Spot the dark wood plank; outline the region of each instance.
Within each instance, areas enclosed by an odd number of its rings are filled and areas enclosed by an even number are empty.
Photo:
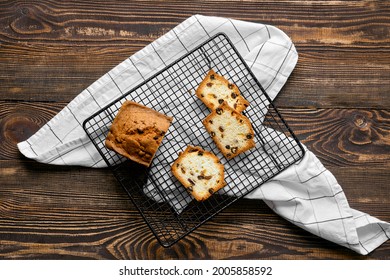
[[[368,51],[359,49],[330,51],[326,49],[315,51],[300,51],[297,45],[299,56],[298,63],[281,92],[276,98],[275,103],[278,107],[325,108],[372,108],[385,109],[390,108],[390,70],[388,66],[390,63],[390,50],[386,52],[376,51]]]
[[[240,201],[228,208],[178,243],[168,249],[161,248],[109,170],[53,166],[30,162],[1,160],[0,165],[0,196],[2,200],[0,208],[0,238],[2,242],[0,258],[18,258],[135,259],[227,259],[249,258],[300,259],[389,259],[390,243],[387,242],[367,257],[360,256],[348,250],[310,234],[286,221],[275,214],[261,201],[250,200]],[[381,219],[390,220],[390,200],[388,193],[386,169],[338,168],[332,170],[336,177],[349,178],[341,182],[351,205]],[[360,182],[370,181],[370,189]]]
[[[134,1],[130,2],[124,1],[119,2],[115,1],[93,2],[83,0],[68,2],[59,2],[47,0],[40,0],[32,3],[26,2],[21,3],[5,1],[1,4],[2,9],[0,14],[3,19],[1,32],[1,36],[8,42],[20,42],[24,40],[31,42],[48,43],[55,45],[72,44],[72,37],[77,41],[93,41],[93,44],[98,44],[102,41],[112,45],[127,44],[127,36],[135,40],[151,41],[170,29],[175,25],[191,15],[198,13],[207,15],[236,18],[243,20],[272,24],[290,30],[295,41],[320,46],[327,44],[335,46],[343,45],[349,47],[357,43],[362,47],[387,48],[386,26],[389,22],[388,14],[390,9],[389,5],[384,1],[340,1],[336,2],[320,1],[313,2],[309,1],[219,1]]]
[[[0,37],[2,44],[0,51],[0,64],[5,66],[0,68],[0,89],[2,99],[48,101],[69,101],[99,77],[132,54],[169,30],[189,16],[196,13],[227,17],[275,25],[291,36],[301,56],[297,67],[282,93],[279,103],[294,106],[319,106],[386,108],[390,105],[388,95],[390,53],[388,47],[389,5],[384,1],[347,1],[333,2],[321,1],[317,3],[298,1],[264,2],[250,1],[232,1],[227,3],[219,1],[201,2],[191,1],[167,2],[139,1],[128,3],[107,2],[99,4],[77,1],[71,4],[48,1],[36,1],[32,4],[8,2],[3,3],[0,13]]]
[[[389,149],[390,121],[390,112],[386,110],[352,109],[295,109],[281,108],[279,110],[300,140],[307,145],[307,147],[317,155],[326,166],[368,166],[389,167],[390,159]]]
[[[290,78],[276,100],[278,106],[311,107],[327,108],[331,107],[346,108],[386,108],[390,107],[389,91],[388,86],[390,82],[390,70],[388,66],[390,62],[390,53],[359,51],[337,52],[323,51],[302,52],[297,65]],[[14,46],[3,46],[0,50],[0,62],[6,65],[0,78],[1,82],[0,87],[2,94],[0,98],[4,100],[47,101],[61,101],[68,102],[107,71],[132,54],[135,50],[110,47],[100,49],[72,47],[46,50],[30,48],[22,48]]]
[[[389,167],[390,157],[389,151],[390,115],[389,110],[345,109],[294,109],[280,108],[280,112],[300,140],[323,161],[326,166],[385,166]],[[17,142],[27,139],[48,121],[60,110],[64,107],[67,103],[15,102],[0,102],[0,140],[4,143],[0,148],[0,159],[20,159],[20,154],[16,146]]]
[[[21,156],[17,148],[17,143],[26,140],[36,132],[47,122],[59,112],[66,104],[62,103],[43,103],[15,102],[8,102],[0,101],[0,140],[1,144],[0,149],[0,159],[19,159]]]

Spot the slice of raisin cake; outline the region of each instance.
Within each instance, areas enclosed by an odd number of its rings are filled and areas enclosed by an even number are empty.
[[[216,144],[219,149],[227,159],[230,159],[254,147],[255,147],[254,132],[250,120],[246,117],[236,111],[227,104],[227,102],[224,102],[209,114],[203,121],[204,126]]]
[[[188,146],[184,152],[179,153],[179,157],[175,161],[171,167],[172,173],[182,184],[197,201],[203,201],[210,197],[214,193],[225,186],[224,173],[224,167],[220,162],[217,156],[210,152],[204,150],[200,147]]]
[[[208,108],[212,110],[216,109],[219,105],[226,101],[230,107],[234,108],[236,111],[241,112],[249,106],[249,102],[242,96],[238,88],[235,84],[231,83],[224,77],[218,74],[213,70],[211,69],[203,80],[200,84],[196,91],[197,96]]]

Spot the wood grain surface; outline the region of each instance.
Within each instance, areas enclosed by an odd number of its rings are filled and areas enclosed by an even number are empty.
[[[390,220],[390,3],[386,1],[156,1],[3,1],[0,6],[0,259],[390,259],[390,241],[385,243],[366,257],[315,236],[293,225],[272,212],[262,201],[240,200],[167,250],[160,246],[109,170],[46,165],[24,158],[17,149],[16,144],[32,135],[80,92],[113,67],[193,14],[227,17],[273,25],[281,29],[291,37],[299,54],[298,64],[275,101],[281,113],[301,141],[306,144],[335,176],[344,190],[351,206],[386,221]]]

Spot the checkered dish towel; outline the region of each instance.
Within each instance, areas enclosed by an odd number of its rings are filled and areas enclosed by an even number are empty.
[[[26,156],[43,163],[62,165],[78,165],[90,167],[106,167],[105,163],[85,133],[81,125],[84,120],[103,107],[183,55],[191,49],[217,33],[224,32],[231,40],[271,98],[274,99],[284,84],[297,63],[298,55],[292,42],[282,31],[272,26],[223,18],[196,15],[189,18],[169,32],[115,67],[82,92],[37,132],[27,140],[18,144],[19,151]],[[369,215],[350,208],[344,193],[334,176],[324,167],[314,154],[306,149],[305,157],[245,197],[253,199],[262,199],[273,211],[294,224],[316,235],[351,249],[364,255],[369,253],[390,238],[390,224],[379,220]]]

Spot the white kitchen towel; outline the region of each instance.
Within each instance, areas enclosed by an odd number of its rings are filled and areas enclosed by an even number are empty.
[[[97,111],[132,88],[138,85],[197,45],[219,32],[227,34],[255,75],[272,99],[277,95],[296,65],[298,57],[295,47],[287,35],[275,27],[268,25],[223,18],[194,15],[161,37],[113,68],[77,96],[62,110],[29,139],[18,144],[19,151],[27,157],[44,163],[62,165],[78,165],[92,167],[106,167],[105,163],[82,128],[82,122]],[[278,214],[300,227],[321,237],[351,249],[361,254],[367,254],[385,242],[390,237],[390,224],[379,220],[369,215],[350,208],[344,193],[334,177],[320,162],[312,152],[308,151],[305,146],[306,153],[303,159],[254,191],[246,198],[262,199]]]

